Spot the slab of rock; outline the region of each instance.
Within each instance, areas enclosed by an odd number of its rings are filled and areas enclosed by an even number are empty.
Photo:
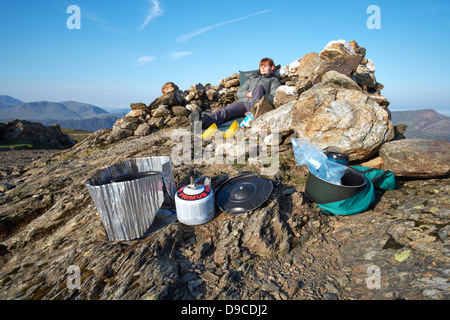
[[[278,87],[275,94],[274,101],[274,106],[277,108],[292,101],[297,100],[299,96],[299,94],[295,86],[291,86],[283,85],[279,87]]]
[[[373,73],[369,72],[364,72],[366,73],[359,74],[354,77],[359,86],[362,88],[367,87],[365,88],[373,90],[376,88],[377,84],[377,82]]]
[[[149,124],[144,122],[145,123],[140,124],[136,130],[135,129],[134,135],[139,136],[144,136],[150,133],[151,128]]]
[[[259,211],[257,215],[251,215],[246,223],[246,227],[242,234],[242,242],[243,246],[248,247],[250,251],[262,256],[271,257],[286,255],[289,251],[292,240],[292,235],[287,225],[280,215],[278,198],[277,200],[270,203]]]
[[[179,88],[175,83],[171,82],[167,82],[167,83],[163,85],[162,90],[161,90],[163,95],[169,92],[175,91],[179,90]]]
[[[108,143],[110,143],[121,140],[133,135],[134,133],[133,131],[125,128],[122,128],[118,126],[113,126],[112,130],[108,137],[106,141]]]
[[[148,106],[143,103],[131,103],[130,106],[132,110],[142,110],[149,111]]]
[[[374,168],[376,169],[385,170],[383,161],[379,155],[378,157],[377,157],[366,162],[361,163],[360,165],[364,167]]]
[[[174,106],[170,109],[172,109],[172,113],[176,116],[187,116],[191,113],[190,112],[186,107],[182,106]]]
[[[262,115],[273,110],[274,109],[265,96],[263,96],[261,100],[255,104],[251,110],[253,116],[256,120],[258,118]]]
[[[322,78],[321,82],[325,84],[328,83],[334,83],[339,85],[343,87],[344,88],[351,89],[359,91],[361,91],[361,87],[354,81],[349,77],[339,72],[332,70],[327,72],[322,76]]]
[[[169,106],[176,106],[183,105],[187,104],[185,98],[180,90],[176,90],[178,91],[170,91],[164,94],[156,99],[152,102],[150,103],[149,108],[152,110],[156,109],[160,106],[164,105]]]
[[[159,118],[164,118],[170,116],[172,113],[170,109],[167,105],[162,105],[152,111],[152,117]]]
[[[297,69],[297,73],[299,77],[302,77],[307,78],[311,76],[318,66],[325,62],[324,60],[320,58],[318,54],[316,52],[312,52],[303,56]]]
[[[258,118],[254,120],[252,124],[252,128],[261,130],[265,130],[269,133],[276,129],[280,133],[287,133],[292,131],[292,109],[297,100],[294,100],[274,110],[264,114]]]
[[[312,85],[314,85],[320,82],[323,75],[329,71],[333,70],[343,74],[350,77],[355,73],[363,58],[361,55],[350,55],[348,56],[344,56],[339,58],[320,65],[321,66],[317,67],[313,74],[308,78]]]
[[[331,147],[339,149],[341,153],[348,154],[351,160],[364,160],[369,158],[378,151],[382,144],[393,139],[394,135],[394,129],[388,113],[374,101],[361,91],[346,89],[334,84],[325,84],[321,83],[303,93],[292,108],[292,127],[297,133],[299,138],[310,142],[323,149]]]
[[[434,140],[410,139],[403,139],[389,142],[383,145],[380,150],[380,154],[386,169],[392,171],[398,176],[416,178],[431,178],[445,176],[449,175],[450,171],[450,143],[444,141]]]
[[[142,109],[132,109],[131,111],[127,113],[126,117],[137,117],[135,118],[142,116],[144,117],[148,114]]]
[[[330,61],[334,60],[350,55],[355,55],[356,53],[352,47],[347,41],[343,40],[338,40],[336,41],[330,41],[320,53],[319,56],[322,59]]]
[[[182,127],[186,127],[189,123],[189,121],[187,117],[181,116],[176,116],[172,118],[167,122],[167,126],[172,127],[180,128]]]

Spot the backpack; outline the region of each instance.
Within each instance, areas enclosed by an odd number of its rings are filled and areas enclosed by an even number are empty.
[[[255,73],[259,71],[257,70],[253,70],[251,71],[239,71],[240,86],[241,86]]]
[[[358,166],[352,166],[352,168],[361,172],[366,176],[367,180],[366,187],[355,195],[354,195],[349,198],[329,203],[316,203],[323,211],[337,215],[350,215],[362,212],[368,209],[375,201],[375,188],[384,191],[393,190],[398,188],[398,182],[394,174],[390,171]]]

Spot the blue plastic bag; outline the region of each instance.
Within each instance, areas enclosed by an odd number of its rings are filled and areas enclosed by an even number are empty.
[[[341,185],[341,177],[345,174],[346,168],[345,166],[329,160],[322,150],[310,142],[295,138],[291,138],[295,159],[298,165],[307,165],[311,173],[321,179],[331,183]]]

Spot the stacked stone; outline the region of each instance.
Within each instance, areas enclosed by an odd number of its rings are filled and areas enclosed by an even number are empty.
[[[162,95],[147,105],[143,103],[132,103],[130,106],[132,110],[124,117],[117,120],[108,139],[109,143],[123,139],[132,136],[145,136],[156,130],[171,127],[179,128],[188,126],[189,122],[188,118],[191,112],[197,109],[202,111],[211,112],[224,107],[236,101],[236,93],[240,84],[239,77],[235,72],[233,75],[220,80],[220,84],[216,87],[209,84],[204,85],[200,83],[191,86],[190,90],[182,91],[174,82],[168,82],[162,86]]]
[[[281,68],[280,73],[282,77],[282,85],[277,91],[274,104],[278,107],[290,102],[298,99],[301,94],[322,81],[322,77],[329,71],[336,71],[352,79],[361,89],[364,93],[374,100],[381,106],[388,111],[389,101],[380,93],[384,86],[376,81],[375,74],[376,69],[372,60],[366,58],[366,49],[358,45],[356,41],[337,40],[339,41],[330,41],[320,53],[312,52],[293,62],[289,65]]]
[[[162,88],[162,96],[156,99],[149,105],[142,103],[135,103],[129,104],[132,110],[124,117],[117,120],[113,127],[109,138],[109,142],[117,141],[132,136],[144,136],[149,134],[153,131],[168,127],[182,127],[188,125],[188,117],[191,111],[186,108],[186,104],[185,93],[178,88],[178,86],[171,82],[167,82]]]

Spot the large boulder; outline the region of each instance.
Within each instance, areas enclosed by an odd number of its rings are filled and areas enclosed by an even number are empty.
[[[403,139],[389,142],[383,145],[380,150],[380,155],[383,161],[385,169],[393,172],[398,176],[414,178],[432,178],[446,176],[450,175],[450,143],[444,141],[436,140],[408,139]]]
[[[325,83],[320,83],[305,92],[296,100],[282,106],[261,116],[253,122],[252,127],[270,131],[277,129],[282,135],[294,131],[298,138],[309,141],[325,150],[331,148],[349,155],[350,160],[366,160],[376,153],[384,143],[394,138],[394,127],[389,117],[389,113],[374,100],[360,90],[350,78],[332,71],[324,77]]]
[[[298,138],[309,141],[323,149],[333,147],[343,153],[348,154],[351,160],[366,160],[378,151],[382,144],[395,138],[393,125],[389,118],[389,113],[367,95],[359,90],[345,88],[335,83],[320,83],[309,90],[303,93],[292,108],[292,127],[297,133]]]

